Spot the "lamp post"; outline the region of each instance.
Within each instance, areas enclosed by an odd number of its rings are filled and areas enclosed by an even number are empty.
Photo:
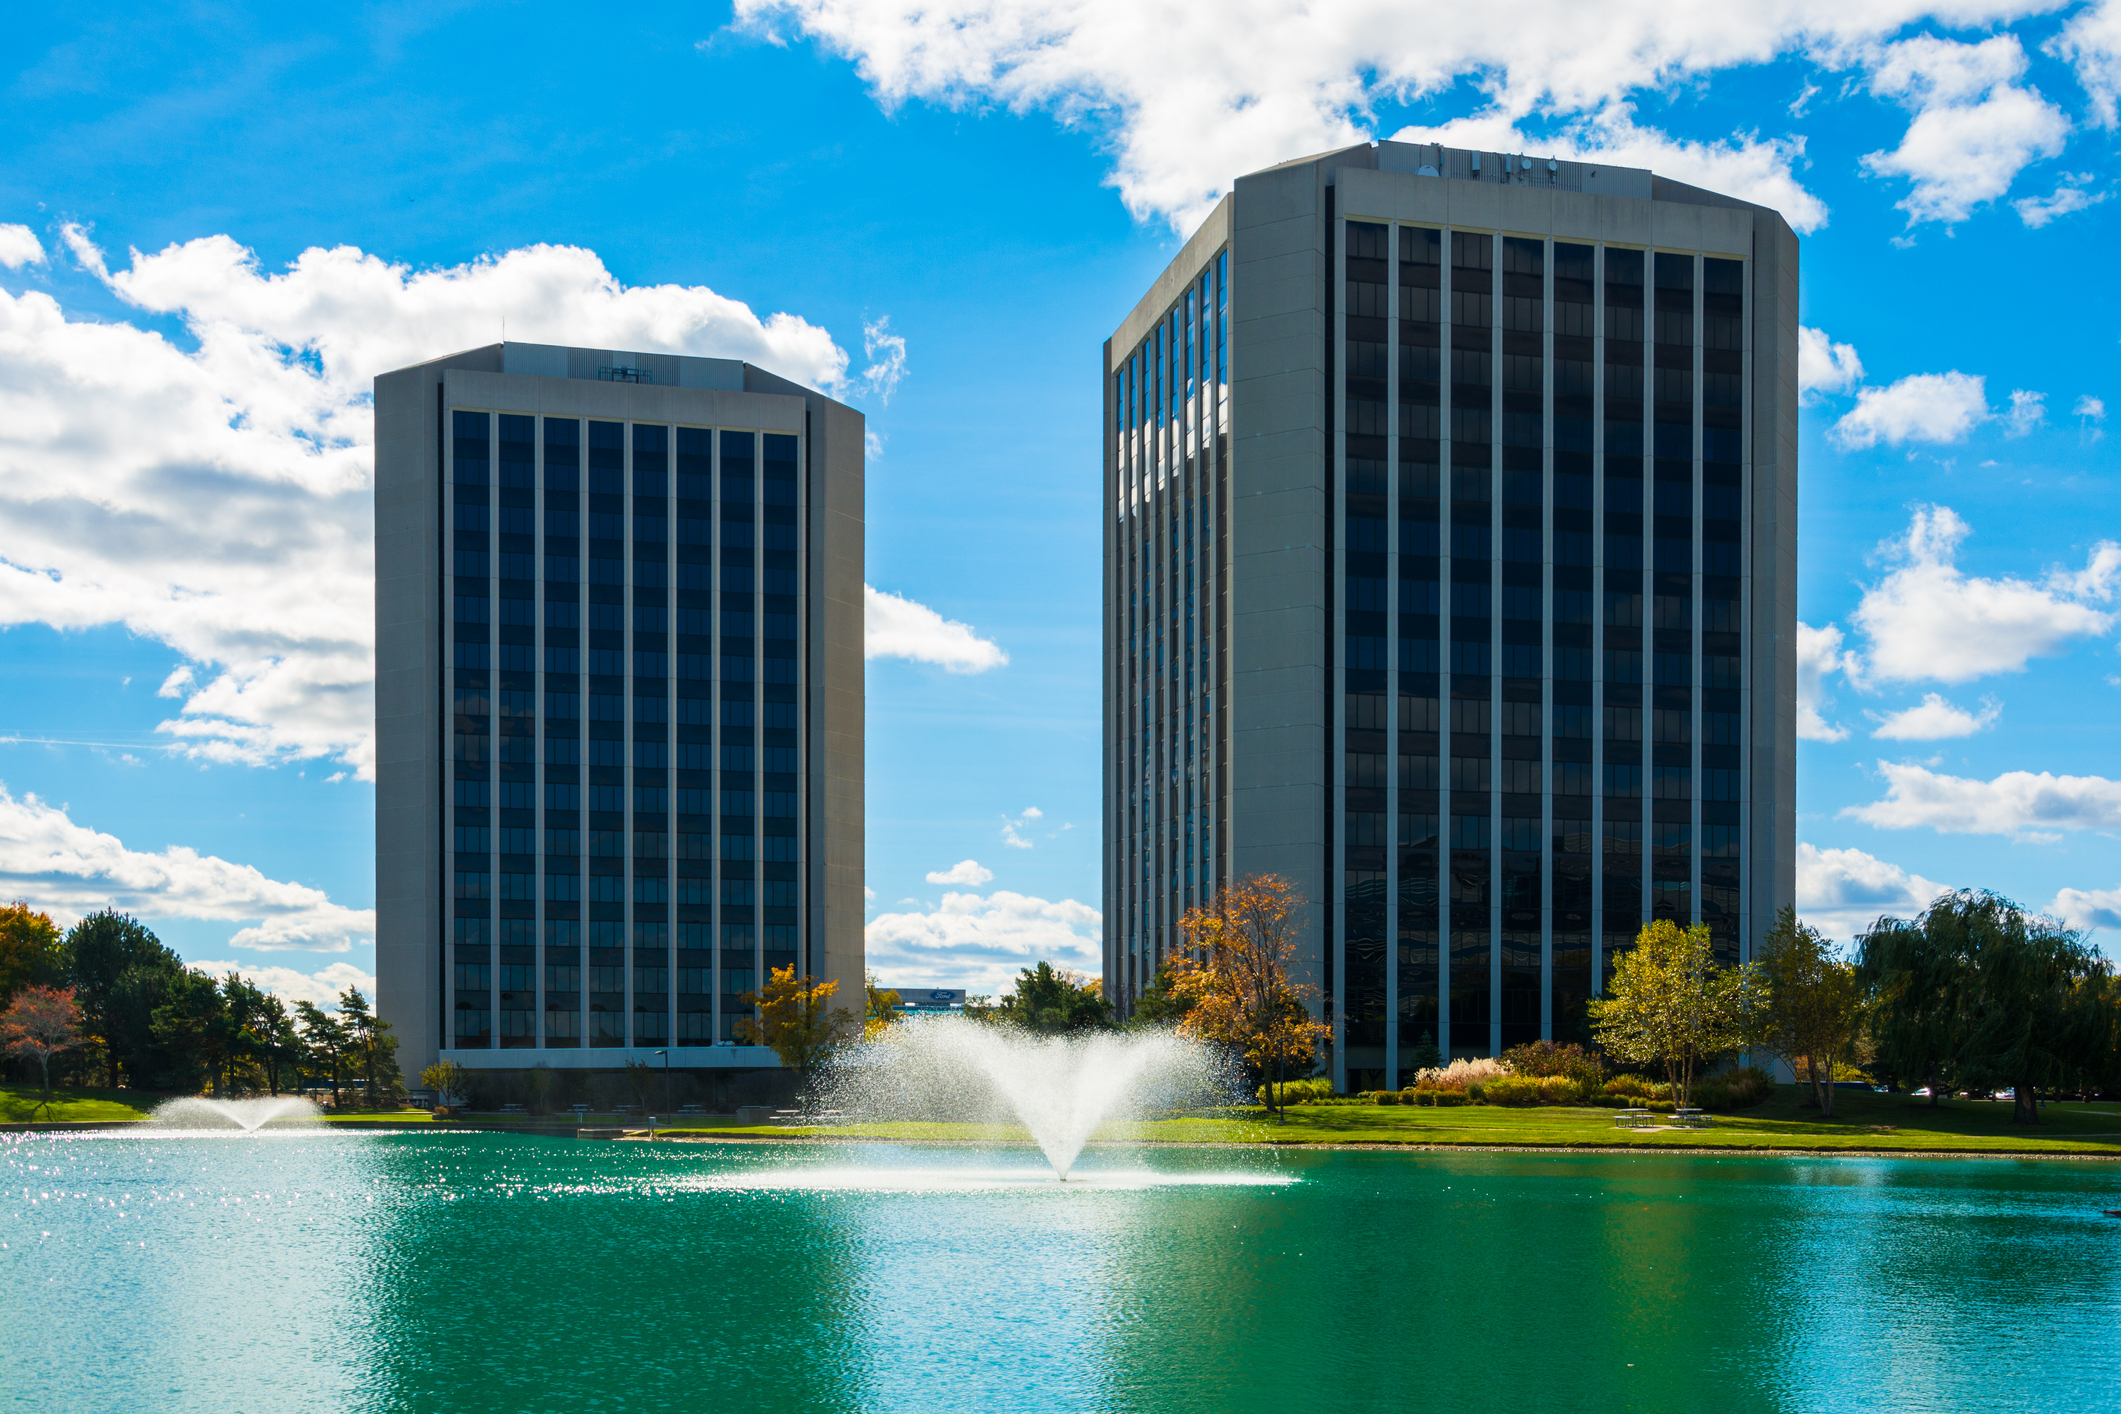
[[[666,1088],[664,1113],[669,1113],[671,1096],[669,1073],[669,1058],[667,1050],[658,1050],[653,1053],[663,1058],[666,1084]]]

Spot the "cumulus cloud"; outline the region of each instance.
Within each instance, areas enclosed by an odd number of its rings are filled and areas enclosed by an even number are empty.
[[[1815,400],[1822,394],[1846,392],[1860,385],[1863,377],[1863,368],[1854,345],[1844,343],[1833,343],[1823,330],[1799,326],[1799,379],[1800,395],[1808,400]]]
[[[1866,387],[1859,390],[1857,406],[1836,422],[1831,435],[1845,449],[1864,449],[1883,442],[1893,446],[1909,442],[1952,443],[1963,439],[1990,415],[1985,396],[1985,378],[1953,370],[1942,374],[1911,374],[1886,387]]]
[[[334,904],[324,892],[302,884],[272,880],[256,869],[175,845],[154,854],[127,849],[117,837],[74,823],[65,811],[29,793],[17,799],[0,784],[0,896],[25,898],[67,925],[106,906],[150,918],[184,918],[247,923],[228,938],[229,946],[249,949],[342,952],[374,938],[375,914]]]
[[[1661,176],[1746,199],[1780,211],[1796,231],[1807,234],[1826,225],[1827,206],[1798,182],[1793,170],[1804,154],[1802,137],[1777,140],[1745,135],[1714,142],[1686,141],[1635,123],[1629,106],[1617,102],[1566,124],[1558,132],[1542,136],[1528,133],[1507,114],[1485,113],[1435,126],[1410,126],[1393,135],[1396,140],[1492,151],[1537,152],[1564,159],[1648,168]]]
[[[1827,721],[1822,712],[1827,699],[1825,680],[1830,674],[1848,671],[1856,662],[1856,654],[1843,649],[1844,636],[1839,628],[1832,624],[1816,629],[1800,621],[1798,625],[1797,652],[1797,735],[1803,739],[1829,742],[1843,740],[1849,735],[1847,729]]]
[[[0,294],[0,625],[40,622],[62,630],[114,623],[173,647],[186,663],[162,688],[183,706],[162,729],[206,759],[247,762],[326,757],[371,774],[373,691],[371,380],[377,373],[499,337],[504,315],[516,338],[743,358],[814,386],[848,394],[887,393],[894,371],[865,384],[826,330],[786,313],[763,316],[702,286],[625,287],[586,249],[539,245],[449,268],[416,271],[350,247],[312,248],[275,274],[225,234],[172,245],[114,272],[88,232],[70,224],[60,234],[81,265],[133,309],[181,320],[195,348],[130,324],[72,318],[46,293]],[[884,369],[903,370],[903,344],[874,326]]]
[[[976,860],[967,858],[944,870],[928,872],[925,876],[927,883],[941,885],[953,884],[975,887],[989,883],[994,876],[992,871],[981,866]]]
[[[1917,764],[1881,762],[1877,766],[1888,787],[1885,799],[1843,809],[1841,815],[1887,829],[1930,828],[1946,833],[1994,834],[2027,837],[2051,837],[2054,830],[2121,828],[2121,782],[2097,776],[2057,776],[2051,773],[2006,772],[1987,782],[1942,774]]]
[[[955,674],[975,674],[1008,664],[1008,655],[992,641],[982,638],[967,624],[943,618],[938,612],[905,597],[865,585],[865,658],[900,657],[937,666]]]
[[[2093,119],[2108,130],[2117,126],[2117,97],[2121,97],[2121,0],[2099,0],[2078,10],[2046,46],[2047,52],[2072,64],[2079,80],[2090,97]]]
[[[916,911],[880,914],[865,926],[867,964],[881,975],[907,979],[910,984],[964,988],[977,994],[997,995],[1011,988],[1019,971],[1042,960],[1095,975],[1101,971],[1102,917],[1097,909],[1071,899],[1056,902],[1004,890],[989,895],[948,892],[937,905]]]
[[[1132,213],[1190,232],[1239,173],[1373,137],[1379,105],[1434,100],[1466,84],[1488,97],[1483,123],[1516,129],[1535,119],[1556,137],[1497,142],[1509,150],[1593,152],[1612,162],[1643,161],[1684,181],[1703,181],[1779,206],[1801,231],[1816,228],[1826,210],[1793,176],[1801,141],[1737,134],[1724,143],[1687,144],[1633,127],[1630,104],[1638,94],[1667,94],[1721,72],[1797,54],[1844,66],[1870,60],[1879,93],[1915,111],[1907,142],[1878,158],[1880,170],[1912,179],[1911,209],[1933,220],[1971,202],[2051,145],[2067,120],[2017,80],[2025,60],[2017,44],[1887,41],[1932,14],[1953,28],[1982,26],[2033,9],[2027,0],[1881,0],[1855,5],[1827,0],[1748,6],[1675,6],[1650,0],[1614,0],[1586,23],[1582,9],[1556,0],[1500,0],[1484,7],[1425,0],[1386,6],[1370,0],[1237,0],[1219,7],[1172,0],[736,0],[735,25],[780,43],[801,37],[849,59],[885,108],[917,100],[953,107],[1040,111],[1092,134],[1111,152],[1110,181]],[[1980,175],[1954,174],[1952,159],[1972,160]]]
[[[2000,718],[2001,705],[1985,699],[1978,714],[1959,707],[1936,693],[1930,693],[1916,706],[1885,715],[1871,734],[1876,739],[1922,741],[1964,737],[1989,728]]]
[[[1800,841],[1796,859],[1796,906],[1802,919],[1833,938],[1851,939],[1883,916],[1912,917],[1950,888],[1856,849],[1821,849]]]
[[[1907,212],[1910,226],[1929,221],[1953,224],[1966,220],[1976,208],[2005,195],[2021,170],[2033,161],[2061,153],[2070,125],[2064,113],[2035,90],[2017,85],[2028,62],[2017,36],[2005,33],[1973,44],[1923,35],[1882,46],[1871,68],[1871,92],[1907,106],[1915,115],[1898,149],[1865,155],[1861,165],[1874,175],[1907,177],[1913,186],[1898,206]]]
[[[2090,193],[2084,187],[2092,178],[2091,172],[2066,176],[2054,192],[2046,197],[2027,197],[2015,201],[2011,204],[2027,228],[2038,229],[2058,218],[2102,203],[2110,197],[2110,192]]]
[[[30,228],[21,224],[0,223],[0,268],[18,269],[26,265],[46,264],[47,256],[40,241]]]
[[[2010,394],[2010,407],[2002,416],[2005,437],[2016,438],[2028,435],[2045,421],[2045,394],[2018,389]]]
[[[1955,564],[1956,552],[1971,528],[1947,506],[1917,507],[1906,535],[1879,548],[1896,567],[1866,592],[1851,618],[1868,640],[1863,672],[1883,681],[1965,682],[1991,673],[2023,671],[2030,658],[2058,654],[2073,638],[2104,633],[2114,624],[2114,615],[2093,605],[2111,600],[2121,583],[2121,544],[2103,540],[2093,549],[2083,572],[2052,572],[2043,584],[2010,577],[1991,579],[1965,575]]]
[[[199,961],[188,965],[219,977],[234,971],[254,985],[289,1002],[307,1001],[323,1010],[337,1011],[340,996],[349,988],[358,989],[373,1003],[376,993],[376,977],[349,963],[336,962],[315,973],[306,973],[294,968],[278,966],[259,966],[231,961]]]
[[[2087,930],[2102,929],[2121,930],[2121,888],[2102,890],[2083,890],[2065,887],[2061,889],[2046,911],[2059,919],[2068,927]]]
[[[1001,825],[1001,840],[1010,848],[1031,849],[1035,847],[1034,842],[1024,837],[1021,831],[1033,821],[1042,818],[1042,811],[1036,807],[1028,807],[1014,821],[1004,816]]]

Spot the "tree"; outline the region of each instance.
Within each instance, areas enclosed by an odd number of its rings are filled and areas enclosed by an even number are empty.
[[[371,1108],[396,1099],[402,1089],[402,1077],[397,1061],[398,1041],[392,1033],[393,1028],[374,1013],[367,1000],[358,989],[350,987],[339,996],[341,1025],[344,1030],[351,1069],[362,1079],[367,1102]]]
[[[741,998],[756,1009],[756,1015],[738,1021],[739,1040],[770,1048],[806,1087],[813,1073],[859,1033],[860,1022],[849,1009],[829,1006],[839,984],[830,981],[820,982],[807,975],[797,978],[793,966],[771,969],[767,984]]]
[[[1833,1067],[1850,1045],[1862,1015],[1863,991],[1856,967],[1840,958],[1824,936],[1798,919],[1793,907],[1784,906],[1754,952],[1763,994],[1754,1041],[1795,1067],[1801,1059],[1810,1080],[1814,1100],[1823,1117],[1832,1117],[1834,1110]]]
[[[0,1049],[37,1060],[41,1069],[45,1107],[51,1103],[50,1056],[79,1046],[83,1039],[81,1013],[71,989],[32,985],[21,988],[0,1016]]]
[[[284,1075],[292,1079],[300,1062],[304,1048],[295,1017],[279,997],[264,993],[251,1026],[258,1046],[257,1055],[266,1072],[269,1094],[279,1095]]]
[[[865,976],[866,1013],[863,1029],[863,1039],[868,1042],[880,1039],[889,1028],[901,1020],[902,997],[898,991],[883,987],[873,974]]]
[[[1664,1065],[1677,1104],[1686,1105],[1696,1071],[1707,1058],[1738,1048],[1756,1024],[1758,988],[1755,964],[1723,969],[1714,962],[1710,931],[1705,923],[1683,930],[1670,920],[1657,920],[1643,927],[1633,948],[1617,955],[1608,994],[1588,1003],[1598,1044],[1625,1063]]]
[[[1857,940],[1857,971],[1869,998],[1869,1034],[1879,1066],[1889,1078],[1912,1089],[1928,1087],[1932,1106],[1939,1105],[1946,1091],[1958,1088],[1956,1069],[1964,1046],[1973,975],[1967,927],[1968,911],[1950,902],[1955,896],[1947,895],[1914,921],[1883,917]]]
[[[61,948],[65,972],[75,989],[92,1046],[100,1051],[110,1087],[118,1087],[121,1074],[136,1088],[154,1088],[168,1083],[172,1060],[163,1051],[154,1026],[154,1015],[187,972],[180,959],[138,920],[110,909],[89,915],[68,932]]]
[[[1055,969],[1050,962],[1042,961],[1033,968],[1022,969],[1013,991],[986,1015],[989,1020],[1046,1036],[1084,1031],[1111,1029],[1111,1009],[1098,981],[1064,969]]]
[[[1192,999],[1178,993],[1170,966],[1160,966],[1149,984],[1136,999],[1129,1020],[1137,1025],[1177,1025],[1191,1011]]]
[[[206,973],[188,969],[180,971],[151,1015],[154,1039],[162,1055],[164,1078],[185,1093],[195,1093],[208,1085],[218,1093],[226,1061],[235,1041],[235,1031],[226,1001],[218,983]]]
[[[1233,880],[1211,902],[1188,909],[1179,922],[1189,951],[1171,961],[1172,988],[1188,1004],[1178,1034],[1220,1044],[1235,1052],[1267,1087],[1269,1109],[1279,1112],[1281,1097],[1272,1083],[1294,1065],[1302,1075],[1312,1069],[1316,1046],[1327,1030],[1313,1018],[1309,1004],[1316,990],[1292,981],[1289,967],[1296,951],[1299,915],[1308,903],[1289,881],[1268,873]]]
[[[26,903],[18,901],[0,906],[0,1007],[5,1007],[18,991],[27,986],[53,987],[63,981],[64,963],[60,932],[47,914],[31,909]]]
[[[455,1061],[446,1059],[424,1068],[420,1077],[422,1085],[435,1093],[437,1106],[454,1110],[461,1102],[467,1087],[467,1076],[463,1067]]]
[[[332,1106],[335,1111],[341,1106],[340,1087],[345,1076],[348,1051],[348,1037],[338,1019],[304,1000],[296,1002],[296,1010],[310,1065],[323,1071],[328,1078],[332,1093]]]
[[[1992,893],[1965,891],[1938,901],[1930,909],[1947,908],[1961,917],[1971,967],[1973,1004],[1967,1014],[1959,1066],[1970,1082],[1984,1088],[2001,1082],[2014,1090],[2014,1123],[2039,1124],[2037,1096],[2071,1073],[2097,1065],[2105,983],[2111,969],[2079,934]]]

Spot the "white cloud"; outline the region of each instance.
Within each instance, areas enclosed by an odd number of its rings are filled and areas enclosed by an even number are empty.
[[[118,838],[75,823],[66,813],[30,793],[17,800],[0,784],[0,896],[22,896],[67,925],[106,906],[150,918],[181,918],[249,922],[227,940],[233,948],[345,952],[355,943],[373,940],[374,911],[343,908],[315,887],[269,879],[258,870],[175,845],[154,854],[128,850]]]
[[[212,236],[143,255],[114,273],[85,231],[69,224],[60,235],[84,267],[135,309],[181,318],[195,349],[129,324],[70,318],[48,294],[0,295],[0,625],[36,622],[64,630],[114,623],[174,647],[194,674],[164,683],[184,707],[163,729],[204,758],[252,763],[328,756],[368,774],[372,766],[372,379],[377,373],[498,338],[504,315],[514,338],[739,357],[832,392],[883,394],[891,377],[865,384],[825,330],[787,313],[764,317],[701,286],[624,287],[587,249],[538,245],[454,267],[416,271],[349,247],[308,249],[281,273],[268,273],[229,236]],[[886,368],[904,355],[878,330]]]
[[[2028,64],[2017,36],[2003,33],[1974,44],[1921,35],[1882,47],[1872,66],[1871,91],[1910,108],[1916,114],[1897,150],[1874,152],[1862,158],[1863,167],[1874,174],[1909,178],[1913,188],[1897,206],[1908,212],[1910,226],[1931,220],[1952,225],[1968,218],[1977,207],[2004,196],[2020,171],[2035,160],[2060,154],[2070,125],[2062,111],[2031,89],[2016,86]]]
[[[1239,173],[1372,137],[1379,104],[1439,99],[1464,85],[1487,95],[1490,122],[1515,126],[1536,118],[1579,147],[1625,162],[1654,150],[1668,174],[1763,198],[1764,190],[1801,231],[1824,219],[1824,209],[1791,175],[1800,143],[1741,134],[1722,144],[1683,144],[1657,133],[1619,142],[1611,134],[1633,131],[1629,105],[1640,93],[1668,94],[1720,72],[1796,54],[1844,65],[1870,56],[1881,68],[1883,91],[1918,108],[1908,141],[1880,161],[1915,178],[1925,210],[1972,198],[1994,175],[1973,183],[1936,168],[1952,154],[1968,155],[1987,173],[2018,170],[2017,149],[2041,150],[2061,115],[2013,80],[2023,53],[1959,44],[1999,75],[1968,94],[1956,91],[1948,57],[1887,40],[1928,16],[1951,28],[1977,27],[2050,7],[2041,0],[1789,0],[1773,5],[1671,5],[1652,0],[1615,0],[1592,13],[1562,0],[1501,0],[1477,7],[1440,0],[1236,0],[1217,6],[1177,0],[736,0],[736,27],[782,42],[800,36],[850,60],[885,108],[918,99],[954,108],[1041,111],[1100,140],[1111,153],[1110,180],[1131,212],[1189,233]],[[1524,141],[1512,150],[1559,151],[1561,143]]]
[[[2107,410],[2102,399],[2088,394],[2080,397],[2072,411],[2072,415],[2092,421],[2104,422]]]
[[[2100,929],[2121,930],[2121,888],[2106,890],[2082,890],[2068,887],[2061,889],[2046,911],[2059,919],[2068,927],[2087,930]]]
[[[1833,938],[1851,939],[1882,916],[1911,917],[1950,888],[1856,849],[1821,849],[1799,841],[1796,860],[1796,906],[1802,919]]]
[[[1035,820],[1042,818],[1042,811],[1035,807],[1028,807],[1014,821],[1003,816],[1000,839],[1009,847],[1023,849],[1034,849],[1034,842],[1024,837],[1021,830]]]
[[[1985,398],[1985,378],[1952,370],[1942,374],[1919,374],[1906,376],[1887,387],[1866,387],[1859,390],[1857,406],[1835,423],[1832,435],[1839,446],[1852,449],[1870,448],[1882,441],[1893,446],[1908,442],[1949,443],[1961,440],[1990,415]]]
[[[1936,773],[1918,764],[1878,762],[1888,787],[1886,798],[1869,804],[1844,808],[1840,815],[1888,829],[1928,827],[1942,832],[2030,836],[2062,829],[2112,829],[2121,826],[2121,782],[2095,776],[2057,776],[2051,773],[2006,772],[1987,782]]]
[[[221,978],[232,970],[254,985],[287,1001],[307,1001],[323,1010],[336,1012],[340,996],[349,988],[359,989],[372,1003],[376,994],[376,977],[348,963],[334,962],[318,972],[306,973],[294,968],[275,966],[258,966],[230,961],[201,961],[187,964]]]
[[[1441,144],[1487,151],[1535,152],[1563,159],[1648,168],[1660,176],[1745,199],[1780,211],[1798,233],[1809,233],[1826,226],[1828,208],[1796,180],[1792,169],[1803,157],[1804,139],[1764,140],[1749,134],[1718,142],[1686,141],[1636,124],[1628,105],[1616,103],[1568,123],[1557,133],[1544,136],[1525,132],[1511,116],[1492,111],[1434,126],[1410,126],[1393,135],[1397,141]]]
[[[2066,176],[2050,196],[2022,198],[2011,203],[2026,227],[2034,229],[2041,228],[2061,216],[2084,210],[2108,200],[2112,193],[2104,192],[2093,195],[2085,190],[2085,186],[2092,178],[2091,172]]]
[[[991,882],[994,876],[992,871],[981,866],[976,860],[967,858],[944,870],[928,872],[925,876],[927,883],[941,885],[953,884],[975,887]]]
[[[38,265],[46,263],[47,257],[39,239],[27,225],[0,223],[0,268],[18,269],[26,265]]]
[[[1923,741],[1964,737],[1989,728],[2000,718],[2001,706],[1992,700],[1985,700],[1979,713],[1970,712],[1948,701],[1939,694],[1929,693],[1920,704],[1882,717],[1871,735],[1875,739]]]
[[[907,985],[955,986],[992,996],[1010,989],[1019,971],[1042,960],[1095,975],[1101,971],[1102,917],[1097,909],[1071,899],[1055,902],[1005,891],[989,894],[947,893],[936,906],[918,911],[878,915],[865,926],[865,950],[870,969]]]
[[[2023,670],[2030,658],[2057,654],[2074,638],[2107,632],[2115,616],[2092,605],[2112,598],[2121,579],[2121,545],[2105,540],[2093,549],[2083,572],[2052,572],[2044,585],[2010,577],[1991,579],[1966,576],[1955,564],[1956,551],[1971,528],[1947,506],[1917,507],[1906,535],[1879,548],[1897,567],[1866,592],[1851,618],[1869,641],[1863,673],[1884,681],[1966,682],[1991,673]]]
[[[1816,629],[1800,621],[1798,625],[1797,654],[1797,702],[1798,710],[1797,735],[1803,739],[1829,742],[1843,740],[1849,735],[1847,729],[1827,721],[1822,710],[1826,702],[1825,678],[1831,673],[1848,671],[1856,659],[1854,653],[1843,651],[1843,633],[1833,624]]]
[[[885,316],[864,324],[864,354],[871,364],[861,377],[861,384],[878,399],[879,404],[887,404],[890,397],[907,373],[906,343],[905,337],[889,332],[889,317]]]
[[[2045,421],[2045,394],[2018,389],[2010,394],[2010,408],[2003,415],[2005,437],[2016,438],[2028,435]]]
[[[954,674],[975,674],[1008,664],[1008,654],[964,623],[945,619],[932,609],[904,597],[865,585],[865,658],[898,657],[939,666]]]
[[[2046,46],[2048,52],[2073,64],[2079,80],[2090,98],[2094,120],[2110,130],[2117,125],[2117,97],[2121,97],[2121,0],[2099,0],[2080,9]]]
[[[1819,394],[1846,392],[1860,385],[1863,377],[1863,368],[1855,346],[1844,343],[1833,343],[1822,329],[1799,326],[1799,384],[1801,397],[1814,398]]]

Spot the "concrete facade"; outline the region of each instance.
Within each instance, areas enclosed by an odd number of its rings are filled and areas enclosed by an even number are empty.
[[[1633,170],[1387,142],[1298,160],[1244,176],[1103,348],[1106,539],[1106,988],[1127,1006],[1178,942],[1176,918],[1234,876],[1278,873],[1310,900],[1308,961],[1341,1080],[1399,1081],[1426,1026],[1443,1052],[1482,1055],[1533,1034],[1568,1038],[1581,1011],[1575,976],[1595,992],[1623,935],[1653,916],[1710,922],[1728,953],[1742,956],[1794,895],[1797,240],[1778,213]],[[1629,824],[1639,836],[1639,918],[1623,888]],[[1413,249],[1439,250],[1440,268],[1416,277]],[[1489,860],[1478,888],[1459,861]]]
[[[764,1048],[731,1044],[736,998],[780,964],[839,983],[842,999],[863,988],[863,417],[832,399],[737,361],[507,343],[468,351],[377,378],[378,1000],[410,1076],[442,1056],[479,1068],[608,1068],[667,1049],[675,1066],[724,1069],[776,1064]],[[486,461],[457,457],[452,439],[477,427],[488,431]],[[723,499],[726,476],[750,487],[750,501]],[[600,474],[590,443],[612,442]]]

